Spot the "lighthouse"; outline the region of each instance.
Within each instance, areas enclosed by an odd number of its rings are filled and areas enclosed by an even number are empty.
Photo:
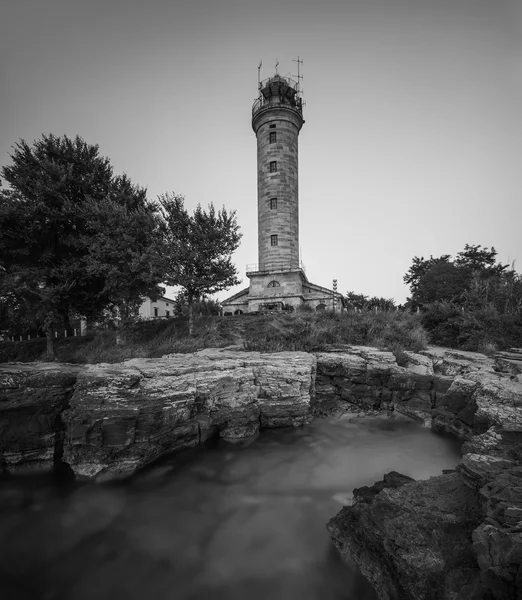
[[[297,89],[297,84],[276,74],[260,85],[260,95],[254,103],[252,111],[252,127],[257,139],[258,227],[258,254],[259,270],[274,269],[299,269],[299,213],[298,190],[298,136],[304,122],[302,114],[302,101]]]
[[[281,75],[276,74],[258,83],[258,96],[252,106],[252,126],[257,142],[257,204],[258,226],[258,263],[247,265],[246,274],[250,281],[250,286],[222,302],[223,314],[240,314],[246,312],[292,311],[307,305],[316,310],[341,310],[344,305],[344,298],[337,292],[309,282],[300,258],[299,220],[298,147],[299,135],[304,123],[302,96],[299,87],[299,76],[297,82],[290,77]]]

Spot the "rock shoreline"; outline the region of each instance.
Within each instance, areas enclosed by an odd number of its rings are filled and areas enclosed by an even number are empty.
[[[422,354],[431,360],[434,371],[416,385],[415,378],[398,390],[393,365],[378,379],[376,369],[366,368],[366,380],[372,383],[374,408],[392,408],[423,420],[437,430],[456,433],[464,442],[462,458],[455,471],[422,481],[412,481],[397,473],[390,473],[373,486],[354,490],[354,503],[344,508],[328,523],[327,528],[336,547],[348,562],[357,564],[375,588],[381,600],[515,600],[522,596],[522,369],[472,353],[431,349]],[[359,382],[363,376],[352,359],[337,355],[329,361],[338,366],[323,385],[335,386],[325,390],[327,395],[333,393],[360,404],[364,399],[357,395]],[[351,386],[341,381],[335,384],[340,369],[353,374]],[[322,393],[320,375],[317,388]]]
[[[190,355],[172,355],[157,359],[133,359],[120,364],[104,364],[83,366],[51,364],[0,364],[0,472],[49,471],[65,463],[77,477],[91,479],[108,479],[128,476],[163,455],[198,445],[213,436],[236,438],[251,436],[263,428],[303,425],[310,419],[310,405],[315,377],[316,358],[305,353],[281,353],[270,355],[209,349]]]
[[[346,560],[359,566],[383,600],[515,599],[522,594],[522,366],[501,356],[496,360],[478,354],[433,348],[418,354],[408,353],[408,366],[398,366],[393,354],[366,347],[344,346],[313,354],[291,352],[268,354],[248,353],[230,349],[209,349],[190,355],[172,355],[157,359],[135,359],[115,365],[0,364],[0,474],[37,470],[49,471],[64,464],[79,478],[103,480],[130,475],[165,454],[200,444],[214,436],[242,438],[256,434],[261,428],[297,426],[307,423],[312,416],[357,412],[396,411],[421,422],[435,430],[454,433],[464,440],[463,457],[456,470],[425,481],[413,481],[395,472],[373,486],[354,490],[354,501],[327,524],[332,540]]]

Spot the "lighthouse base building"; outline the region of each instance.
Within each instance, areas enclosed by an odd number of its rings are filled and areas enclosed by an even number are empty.
[[[305,307],[309,307],[313,310],[345,310],[345,299],[342,295],[322,286],[309,282],[303,269],[299,268],[291,271],[284,271],[273,269],[265,271],[246,271],[251,285],[222,302],[223,314],[233,315],[256,312],[270,312],[287,310],[291,311]]]
[[[258,265],[247,267],[247,276],[250,280],[250,286],[222,302],[223,314],[235,314],[299,309],[303,307],[309,307],[315,310],[342,310],[346,307],[344,297],[335,291],[309,282],[299,258],[298,148],[298,136],[303,125],[302,104],[298,83],[277,74],[259,84],[259,94],[252,108],[252,127],[257,138],[258,238]]]

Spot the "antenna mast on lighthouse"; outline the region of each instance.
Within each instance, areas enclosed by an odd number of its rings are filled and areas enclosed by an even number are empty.
[[[262,65],[262,59],[259,63],[258,68],[258,89],[260,95],[261,87],[261,82],[260,73]]]
[[[297,64],[297,89],[296,91],[301,94],[302,94],[301,83],[301,81],[303,78],[300,71],[300,67],[303,63],[303,59],[301,59],[298,55],[298,59],[293,59],[292,62],[296,62]]]

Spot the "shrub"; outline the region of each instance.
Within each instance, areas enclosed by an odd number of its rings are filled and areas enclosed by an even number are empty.
[[[522,345],[522,317],[509,314],[500,314],[494,306],[481,307],[470,310],[465,310],[458,305],[447,302],[433,302],[424,308],[422,314],[422,323],[429,333],[433,343],[444,346],[480,352],[482,348],[494,347],[502,349]]]

